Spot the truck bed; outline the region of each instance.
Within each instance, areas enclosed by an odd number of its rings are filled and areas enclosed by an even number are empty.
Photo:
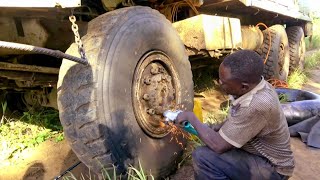
[[[282,24],[290,21],[294,18],[297,22],[302,21],[311,21],[311,18],[299,10],[299,6],[292,0],[281,0],[283,1],[275,0],[204,0],[204,4],[201,6],[200,11],[206,13],[218,15],[229,16],[240,18],[242,22],[251,22],[255,20],[261,22],[268,22],[272,21],[271,25],[275,22]]]

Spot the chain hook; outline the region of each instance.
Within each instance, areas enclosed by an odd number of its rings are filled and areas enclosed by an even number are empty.
[[[75,43],[76,43],[78,47],[78,51],[82,59],[83,59],[87,60],[85,52],[82,41],[81,40],[78,30],[79,30],[78,25],[76,23],[76,18],[73,13],[74,13],[74,9],[72,7],[71,11],[71,15],[69,17],[69,21],[72,23],[71,28],[74,34],[75,39]]]

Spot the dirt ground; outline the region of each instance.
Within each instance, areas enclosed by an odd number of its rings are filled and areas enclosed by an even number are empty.
[[[299,138],[291,138],[291,146],[294,153],[295,158],[296,162],[296,165],[293,177],[289,179],[295,180],[310,179],[320,179],[320,150],[318,149],[309,147],[302,143]],[[303,89],[306,90],[320,94],[320,66],[315,69],[310,71],[310,77],[311,77],[306,84],[305,84]]]
[[[20,179],[27,180],[42,180],[53,179],[57,176],[62,172],[63,172],[71,166],[79,161],[78,159],[72,151],[66,140],[57,143],[53,141],[47,141],[41,144],[37,147],[33,149],[28,149],[22,152],[19,159],[11,161],[12,162],[7,161],[1,162],[0,167],[0,180],[16,180]],[[87,167],[81,163],[80,165],[75,168],[72,172],[74,176],[80,179],[82,173],[85,177],[89,175],[89,171]]]
[[[7,161],[0,162],[0,180],[14,180],[18,179],[29,180],[40,180],[53,179],[71,166],[79,161],[66,141],[63,141],[58,143],[51,141],[47,141],[36,148],[23,151],[17,160]],[[295,156],[296,166],[292,180],[313,179],[319,179],[320,175],[320,150],[308,147],[297,138],[291,138],[291,145]],[[217,91],[213,90],[200,98],[204,112],[203,114],[219,107],[220,103],[226,99]],[[304,87],[304,89],[320,94],[320,66],[318,68],[310,72],[311,77]],[[170,176],[170,179],[179,180],[193,180],[193,169],[190,163],[187,163],[179,169],[174,175]],[[82,176],[86,179],[97,179],[92,172],[91,174],[89,170],[82,163],[70,172],[79,180]]]

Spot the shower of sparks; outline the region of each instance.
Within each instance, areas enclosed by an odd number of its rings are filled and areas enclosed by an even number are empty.
[[[171,132],[172,136],[170,140],[171,143],[173,141],[180,145],[182,149],[184,148],[183,143],[180,141],[179,141],[178,137],[181,136],[183,137],[181,138],[189,139],[191,135],[185,132],[180,128],[175,125],[174,123],[170,122],[168,122],[168,125],[170,129],[170,134]]]
[[[185,148],[183,144],[180,139],[178,138],[182,136],[183,139],[190,139],[192,136],[188,133],[184,131],[179,127],[178,127],[172,122],[166,122],[163,118],[163,121],[159,123],[161,127],[166,126],[170,127],[169,128],[169,131],[172,135],[170,142],[174,142],[178,144],[182,149],[186,149]],[[186,106],[185,108],[184,104],[177,104],[172,106],[175,107],[170,109],[172,111],[174,111],[180,110],[184,111],[186,110]]]

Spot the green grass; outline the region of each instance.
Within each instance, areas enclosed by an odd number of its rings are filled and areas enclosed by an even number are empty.
[[[219,109],[212,111],[208,112],[204,118],[204,123],[211,124],[219,124],[223,122],[227,116],[230,109],[230,105],[229,103],[231,102],[227,101],[226,100],[224,107],[223,107],[220,109]]]
[[[287,79],[288,87],[290,88],[297,89],[301,89],[304,83],[308,80],[309,76],[308,71],[309,71],[315,68],[320,65],[320,50],[317,51],[310,55],[305,57],[305,59],[304,70],[296,69],[298,70],[296,70],[288,76],[288,81]]]
[[[312,50],[316,49],[320,47],[320,35],[314,35],[311,37],[312,36],[308,37],[305,38],[306,50]]]
[[[63,140],[64,138],[62,131],[62,127],[59,121],[58,115],[58,111],[50,109],[45,109],[38,112],[32,113],[28,112],[24,112],[22,116],[17,118],[10,117],[6,115],[4,123],[0,127],[0,142],[3,142],[0,146],[0,160],[7,160],[13,158],[15,159],[18,158],[20,152],[27,148],[31,148],[36,146],[45,141],[52,138],[57,142]]]
[[[139,169],[134,168],[136,167],[131,166],[129,167],[128,172],[128,180],[154,180],[154,177],[151,175],[149,175],[145,174],[145,173],[141,165],[140,160],[139,162]],[[111,180],[110,178],[109,180]]]
[[[305,57],[305,62],[304,67],[306,71],[312,69],[316,67],[320,64],[320,50],[318,50],[318,51],[314,53],[311,55]]]
[[[280,103],[284,103],[288,102],[288,96],[289,95],[285,94],[282,93],[278,95]]]
[[[303,85],[307,80],[307,76],[305,72],[306,71],[300,71],[302,70],[298,69],[296,70],[292,73],[291,74],[288,78],[287,83],[288,83],[288,87],[294,89],[301,89]]]
[[[306,49],[308,50],[312,50],[315,49],[320,48],[320,19],[318,18],[313,20],[313,33],[312,37],[309,37],[305,38],[306,45]]]
[[[7,110],[7,102],[2,102],[1,105],[2,112],[2,116],[0,121],[0,125],[4,124],[6,119],[5,116],[5,114]]]
[[[226,117],[228,113],[229,108],[225,108],[221,110],[217,110],[208,112],[204,118],[204,123],[209,124],[219,124],[223,122]]]
[[[217,82],[215,82],[215,77],[218,77],[217,73],[218,71],[214,69],[210,68],[206,68],[204,69],[199,70],[195,70],[193,71],[193,75],[194,89],[195,93],[210,92],[210,91],[215,89],[217,85]]]
[[[113,167],[109,169],[103,168],[102,172],[101,173],[103,179],[106,180],[120,180],[124,179],[129,180],[154,180],[154,178],[152,174],[147,174],[144,170],[139,160],[139,167],[137,168],[130,165],[127,170],[127,171],[126,175],[118,175],[116,172],[116,166],[113,165]],[[64,176],[63,179],[64,180],[92,180],[96,179],[93,177],[89,171],[89,176],[85,177],[82,175],[80,179],[75,177],[70,171],[69,174]]]

